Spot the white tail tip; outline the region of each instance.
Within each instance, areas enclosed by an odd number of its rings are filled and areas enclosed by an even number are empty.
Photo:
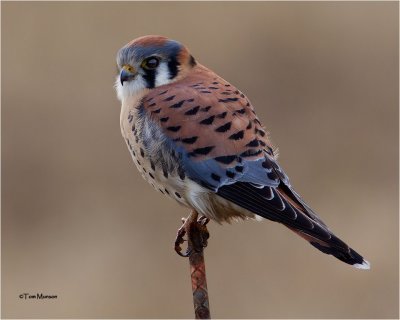
[[[352,266],[358,269],[362,269],[369,270],[370,268],[370,263],[368,261],[364,260],[362,264],[355,264]]]

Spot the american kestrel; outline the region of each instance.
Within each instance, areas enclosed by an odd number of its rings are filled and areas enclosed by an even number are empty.
[[[305,239],[317,249],[357,268],[369,269],[369,263],[359,254],[338,238],[293,189],[287,176],[277,161],[277,157],[267,134],[250,101],[241,91],[196,60],[185,46],[178,42],[161,36],[144,36],[130,42],[120,49],[117,55],[117,64],[120,72],[116,82],[117,95],[122,104],[120,123],[122,133],[134,162],[144,178],[157,190],[192,210],[192,217],[200,214],[205,222],[210,219],[220,223],[252,218],[263,218],[281,223]]]

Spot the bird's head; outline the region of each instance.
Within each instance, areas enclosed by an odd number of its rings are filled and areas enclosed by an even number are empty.
[[[160,86],[165,85],[183,78],[196,64],[196,61],[185,46],[178,42],[161,36],[154,36],[150,35],[141,37],[133,40],[120,49],[117,55],[117,65],[119,72],[116,83],[117,95],[121,101],[131,96],[135,95],[144,89],[151,89]]]

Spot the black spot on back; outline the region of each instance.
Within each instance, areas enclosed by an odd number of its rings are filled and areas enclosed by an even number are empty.
[[[171,126],[167,127],[167,130],[174,132],[176,132],[180,130],[181,128],[181,126]]]
[[[185,112],[185,115],[193,115],[197,114],[198,110],[199,112],[200,106],[197,106]]]
[[[185,101],[186,100],[183,100],[179,101],[180,102],[174,104],[169,107],[171,108],[180,108],[183,104]]]
[[[198,148],[194,149],[190,154],[189,152],[189,156],[203,155],[207,155],[215,146],[206,146],[208,147]]]
[[[220,176],[214,173],[212,173],[211,176],[212,179],[218,182],[220,182],[221,178]]]
[[[238,100],[238,98],[234,97],[236,98],[229,98],[223,99],[219,99],[219,102],[224,102],[222,103],[229,102],[234,102]]]
[[[223,112],[220,114],[216,115],[216,117],[222,119],[226,117],[227,113],[228,112]]]
[[[175,95],[171,95],[173,96],[170,96],[163,100],[164,101],[170,101],[174,99]]]
[[[237,157],[236,155],[229,155],[227,156],[222,156],[214,158],[215,160],[224,164],[229,164],[233,162]]]
[[[214,115],[209,117],[205,119],[204,119],[198,123],[205,125],[209,125],[213,123],[215,117]]]
[[[262,152],[261,148],[260,150],[249,149],[247,150],[240,155],[242,157],[249,157],[258,155]]]
[[[184,143],[188,144],[192,144],[199,138],[196,136],[192,136],[194,137],[187,138],[183,138],[181,141]]]
[[[216,129],[215,130],[215,131],[220,132],[225,132],[229,130],[230,130],[231,126],[231,122],[229,122],[225,123],[225,124],[221,126]]]
[[[203,112],[207,112],[211,107],[212,106],[206,106],[208,107],[201,108],[202,113]]]
[[[228,177],[232,179],[235,177],[235,173],[228,170],[226,172],[227,177]]]
[[[256,138],[254,139],[247,144],[245,145],[248,147],[258,147],[259,145],[259,140]]]
[[[164,117],[159,119],[161,120],[159,121],[163,122],[167,122],[169,119],[169,117]]]
[[[244,131],[242,130],[238,132],[233,134],[229,137],[229,139],[234,140],[238,140],[243,139],[244,133]]]

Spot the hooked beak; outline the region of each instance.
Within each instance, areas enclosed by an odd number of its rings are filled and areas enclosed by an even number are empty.
[[[136,71],[132,66],[128,65],[124,65],[121,70],[120,75],[120,81],[122,86],[125,81],[129,81],[133,79],[136,75]]]

